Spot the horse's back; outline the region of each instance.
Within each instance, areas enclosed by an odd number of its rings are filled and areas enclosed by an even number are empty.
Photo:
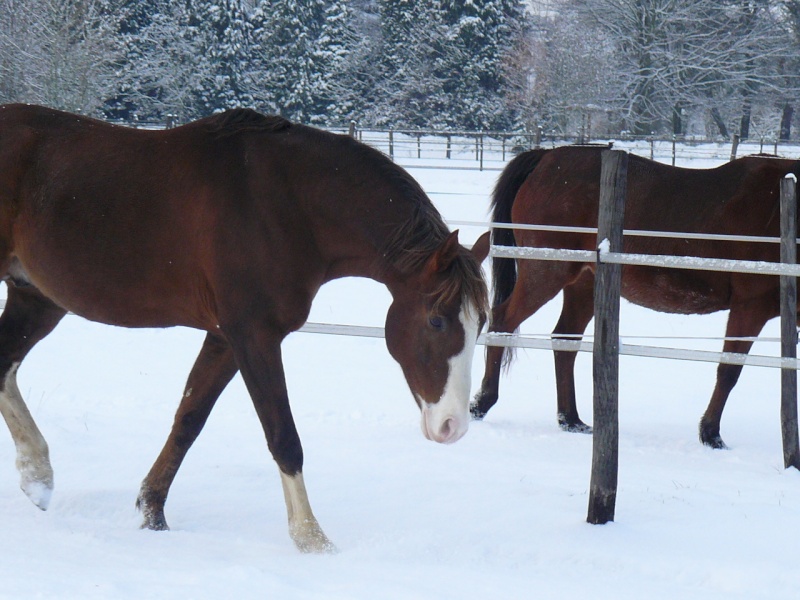
[[[351,139],[295,125],[281,118],[239,109],[164,131],[138,130],[39,107],[12,105],[0,108],[0,278],[14,262],[18,280],[26,280],[59,305],[92,320],[127,326],[187,325],[212,330],[224,319],[236,321],[243,315],[272,311],[276,327],[289,331],[303,323],[315,292],[330,274],[348,274],[347,266],[330,269],[316,229],[328,231],[333,224],[364,213],[362,203],[351,201],[353,185],[380,195],[376,182],[390,198],[398,185],[384,173],[393,163]],[[351,237],[331,241],[337,250],[360,250],[365,241]],[[331,202],[332,188],[349,186],[340,203]],[[363,158],[372,160],[366,169]]]
[[[4,258],[20,263],[29,282],[59,304],[90,319],[122,325],[153,326],[180,324],[208,327],[213,322],[207,282],[214,225],[224,226],[214,214],[213,201],[231,195],[241,178],[235,167],[244,163],[227,150],[236,140],[211,141],[202,126],[168,131],[136,130],[40,107],[15,105],[0,108],[0,206],[5,217],[1,223]]]
[[[639,230],[768,236],[777,236],[779,223],[779,181],[786,173],[797,172],[800,162],[748,156],[712,169],[690,169],[661,164],[635,155],[629,155],[624,227],[628,230]],[[529,176],[517,196],[512,215],[515,222],[570,226],[597,227],[602,150],[595,148],[563,147],[548,152]],[[734,294],[765,294],[772,283],[763,277],[712,272],[645,267],[624,267],[623,272],[623,296],[638,304],[666,312],[705,313],[727,308]],[[715,257],[749,260],[778,261],[778,245],[656,237],[625,236],[625,252],[665,255]],[[554,232],[516,232],[518,244],[543,247],[595,249],[596,235]],[[545,267],[527,264],[522,268],[532,278],[547,276]]]
[[[745,157],[711,169],[695,169],[670,166],[631,154],[628,161],[627,195],[625,214],[625,228],[688,232],[755,234],[763,235],[774,226],[772,214],[777,203],[780,178],[787,173],[800,170],[798,161],[759,157]],[[519,192],[514,209],[515,221],[559,225],[596,227],[600,192],[600,176],[603,150],[591,147],[567,147],[552,149],[544,155]]]

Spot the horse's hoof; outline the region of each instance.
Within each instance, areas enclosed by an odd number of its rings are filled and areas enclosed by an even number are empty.
[[[36,506],[42,510],[46,510],[48,508],[54,486],[54,482],[53,471],[45,451],[44,457],[39,460],[30,459],[27,456],[22,458],[18,455],[16,463],[17,468],[20,474],[20,488],[25,494]]]
[[[592,434],[592,427],[584,423],[578,418],[573,421],[568,421],[564,415],[560,414],[558,416],[558,422],[559,426],[563,431],[573,433]]]
[[[481,390],[474,397],[473,401],[470,405],[470,413],[473,420],[482,420],[493,406],[497,403],[497,395],[490,396],[485,392]]]
[[[336,546],[329,540],[316,521],[306,521],[301,524],[295,525],[290,525],[290,535],[298,549],[303,553],[318,554],[334,554],[338,553]]]
[[[168,531],[169,527],[167,523],[163,512],[163,508],[160,509],[153,506],[149,503],[140,495],[136,502],[136,508],[141,512],[144,517],[139,529],[147,529],[155,531]]]
[[[719,435],[707,438],[700,437],[703,444],[710,447],[714,449],[728,449],[728,447]]]
[[[41,510],[47,510],[51,499],[53,488],[52,481],[44,481],[33,479],[27,479],[23,478],[20,485],[21,489],[32,502]]]
[[[714,449],[728,449],[727,445],[725,444],[716,428],[712,428],[709,424],[701,420],[699,427],[699,436],[702,443]]]
[[[155,531],[169,531],[169,527],[165,519],[162,517],[160,518],[145,518],[140,526],[140,529],[145,529]]]
[[[469,406],[471,418],[476,421],[480,421],[484,418],[487,413],[479,407],[478,403],[474,403]]]

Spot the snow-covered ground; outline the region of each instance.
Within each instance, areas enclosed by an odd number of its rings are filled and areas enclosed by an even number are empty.
[[[715,365],[628,357],[621,358],[619,495],[615,523],[597,527],[586,523],[592,437],[561,432],[556,425],[552,355],[543,351],[522,351],[501,384],[501,402],[456,445],[442,446],[426,441],[419,430],[419,413],[382,340],[295,333],[284,343],[284,358],[293,410],[305,448],[305,477],[314,512],[340,552],[330,556],[300,555],[289,538],[280,481],[240,378],[227,389],[176,479],[166,510],[171,532],[141,531],[134,503],[139,485],[166,438],[185,378],[204,337],[192,330],[127,330],[96,325],[70,315],[30,356],[19,372],[19,385],[50,446],[57,483],[49,511],[41,512],[19,491],[13,443],[0,425],[0,598],[149,598],[399,599],[567,598],[636,599],[790,599],[800,594],[800,472],[783,470],[779,420],[779,372],[747,366],[723,416],[722,433],[731,450],[714,452],[698,443],[697,423],[713,388]],[[411,170],[449,220],[484,220],[496,171]],[[719,350],[721,341],[643,340],[635,336],[722,336],[726,314],[697,317],[661,315],[622,302],[622,341]],[[389,295],[374,281],[350,279],[325,286],[314,304],[310,321],[382,326]],[[581,354],[576,368],[581,417],[591,423],[591,355]],[[553,328],[561,305],[557,299],[524,324],[523,333],[547,333]],[[778,355],[778,342],[757,343],[753,353]],[[476,387],[483,371],[481,349],[474,360],[473,381]],[[471,243],[482,230],[462,227],[462,242]],[[771,322],[762,335],[777,338],[777,322]]]

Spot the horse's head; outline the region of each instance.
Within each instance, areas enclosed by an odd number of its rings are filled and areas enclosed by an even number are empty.
[[[422,431],[426,438],[442,443],[452,443],[461,438],[468,430],[472,358],[479,333],[486,320],[487,302],[486,287],[479,266],[489,252],[488,234],[484,234],[470,252],[459,245],[457,231],[451,234],[429,258],[420,272],[414,275],[401,289],[393,291],[394,300],[387,314],[385,331],[388,350],[401,366],[414,398],[421,409]]]

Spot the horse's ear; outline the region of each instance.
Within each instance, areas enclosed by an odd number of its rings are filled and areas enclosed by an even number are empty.
[[[479,237],[472,247],[471,252],[479,264],[483,262],[489,254],[490,246],[490,231],[487,231]]]
[[[458,239],[458,229],[449,234],[442,244],[434,253],[429,263],[433,272],[443,272],[451,265],[458,255],[460,245]]]

